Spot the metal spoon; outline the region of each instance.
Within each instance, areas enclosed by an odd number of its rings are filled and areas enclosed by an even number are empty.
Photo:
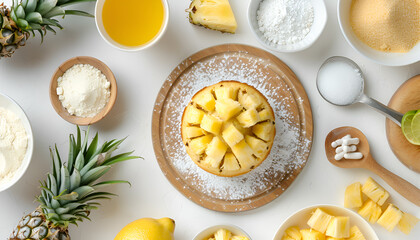
[[[366,104],[373,108],[387,117],[400,126],[401,126],[401,122],[403,117],[403,114],[389,108],[376,100],[371,98],[364,94],[364,77],[362,72],[359,66],[353,61],[345,57],[338,56],[334,56],[329,58],[323,63],[318,72],[317,81],[317,87],[318,91],[323,98],[328,102],[334,105],[341,106],[346,106],[351,105],[358,102]],[[327,65],[333,62],[339,62],[337,61],[347,64],[360,73],[362,80],[362,86],[358,95],[353,97],[354,101],[344,104],[334,102],[324,96],[320,90],[319,83],[319,74],[322,69]],[[354,81],[360,81],[360,79],[354,79]]]

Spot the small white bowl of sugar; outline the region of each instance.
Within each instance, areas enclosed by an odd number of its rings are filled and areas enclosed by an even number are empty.
[[[268,49],[279,52],[296,52],[304,50],[308,48],[319,38],[325,27],[327,20],[327,11],[323,0],[251,0],[248,9],[248,21],[253,33],[261,44]]]

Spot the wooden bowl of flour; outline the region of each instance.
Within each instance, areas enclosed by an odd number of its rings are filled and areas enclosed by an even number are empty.
[[[86,56],[80,56],[69,59],[58,67],[51,79],[50,86],[50,97],[51,103],[57,113],[65,120],[71,123],[78,125],[90,125],[95,123],[99,121],[105,117],[111,110],[116,100],[117,96],[117,85],[116,80],[114,75],[108,66],[101,61],[95,58]],[[70,114],[67,110],[62,104],[57,93],[58,79],[60,77],[70,68],[77,64],[87,64],[92,66],[100,70],[105,76],[110,83],[110,97],[107,103],[103,109],[99,113],[92,117],[80,117]]]

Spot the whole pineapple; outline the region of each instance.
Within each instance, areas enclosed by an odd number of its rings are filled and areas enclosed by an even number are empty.
[[[82,11],[74,10],[65,10],[62,8],[75,3],[97,1],[95,0],[17,0],[13,0],[13,5],[9,10],[2,2],[0,5],[0,58],[5,57],[11,57],[15,50],[25,45],[31,33],[35,36],[35,31],[39,32],[42,39],[48,30],[55,34],[57,32],[52,28],[54,27],[62,29],[62,27],[54,17],[58,16],[73,15],[86,16],[93,17],[93,15]]]
[[[70,144],[67,165],[62,162],[56,146],[55,151],[51,150],[52,166],[51,172],[47,176],[47,181],[41,182],[42,194],[36,198],[41,205],[32,213],[23,217],[14,230],[9,239],[10,240],[30,239],[35,240],[39,239],[46,240],[69,240],[68,226],[89,218],[90,211],[97,208],[99,204],[96,200],[105,199],[109,199],[114,194],[98,190],[104,186],[119,183],[129,183],[126,181],[118,180],[97,182],[101,177],[110,170],[111,166],[116,163],[140,157],[131,156],[132,152],[123,153],[115,156],[111,156],[112,154],[124,140],[114,140],[104,143],[102,146],[98,145],[98,133],[88,145],[88,141],[89,129],[86,133],[84,139],[81,139],[80,129],[78,127],[76,138],[71,134],[69,138]]]

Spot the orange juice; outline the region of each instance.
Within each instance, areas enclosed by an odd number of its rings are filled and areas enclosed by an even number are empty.
[[[151,41],[159,32],[162,26],[164,19],[164,7],[161,0],[106,0],[103,7],[102,15],[102,19],[104,27],[109,36],[116,42],[122,45],[132,47],[143,45]]]

